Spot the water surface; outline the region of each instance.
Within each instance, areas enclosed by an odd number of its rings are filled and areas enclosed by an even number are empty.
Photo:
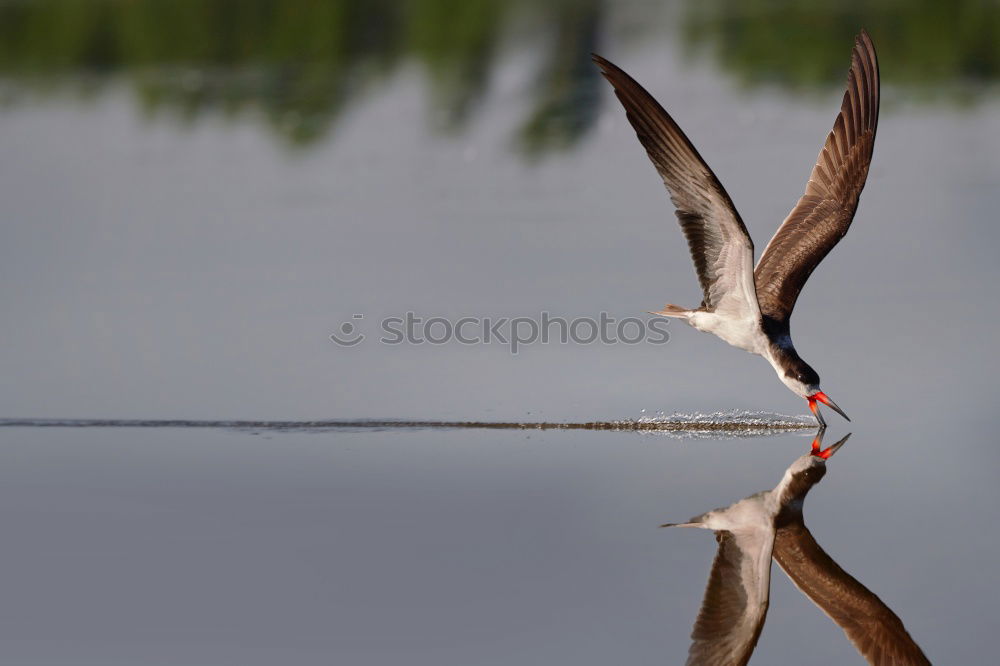
[[[668,302],[697,305],[697,282],[665,193],[622,113],[586,61],[595,49],[637,77],[665,104],[725,184],[760,249],[796,200],[837,109],[853,33],[866,24],[881,54],[884,102],[872,170],[854,226],[805,288],[792,323],[798,348],[854,422],[829,417],[832,438],[855,432],[809,500],[808,525],[826,550],[892,607],[933,662],[984,663],[991,659],[998,537],[989,529],[998,505],[995,387],[1000,184],[1000,102],[996,96],[995,8],[971,2],[943,14],[917,4],[737,12],[729,2],[667,5],[483,3],[461,19],[449,2],[380,3],[322,18],[264,1],[241,13],[226,3],[11,3],[0,6],[0,44],[0,280],[0,417],[15,419],[579,423],[639,420],[645,415],[743,410],[798,414],[806,410],[761,360],[673,323],[667,345],[535,344],[512,356],[507,345],[380,345],[378,321],[389,316],[639,316]],[[20,664],[544,664],[677,663],[682,660],[716,544],[708,535],[655,529],[769,487],[810,442],[806,433],[747,439],[676,439],[643,433],[587,430],[44,428],[1,427],[0,501],[5,579],[0,635],[7,661]],[[775,570],[770,615],[753,663],[860,663],[842,633]],[[345,321],[369,338],[349,349],[329,340]]]

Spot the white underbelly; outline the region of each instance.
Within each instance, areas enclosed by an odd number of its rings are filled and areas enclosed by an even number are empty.
[[[722,317],[713,312],[695,311],[688,319],[688,323],[698,330],[714,334],[729,344],[736,347],[755,354],[763,354],[767,348],[767,340],[757,319],[737,319],[729,317]]]

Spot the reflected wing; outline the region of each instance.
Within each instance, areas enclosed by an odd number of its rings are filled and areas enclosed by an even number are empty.
[[[856,39],[848,81],[840,112],[813,169],[804,194],[768,244],[755,270],[756,289],[761,313],[778,321],[786,321],[790,316],[800,291],[814,269],[847,232],[852,221],[866,180],[873,149],[879,111],[879,74],[875,51],[868,33],[863,30]]]
[[[776,533],[773,552],[774,558],[796,586],[842,628],[851,642],[870,664],[882,666],[908,666],[931,664],[906,630],[901,620],[873,593],[839,566],[818,544],[801,520],[779,528]]]
[[[774,533],[768,529],[738,530],[738,532],[718,531],[716,535],[719,545],[710,575],[702,605],[691,635],[693,642],[689,649],[688,666],[719,666],[742,665],[748,662],[755,647],[764,623],[768,606],[771,557]]]
[[[679,127],[655,99],[626,73],[600,56],[594,55],[594,59],[626,110],[628,119],[662,179],[676,208],[676,213],[689,247],[703,293],[703,307],[711,311],[722,312],[742,318],[759,318],[753,275],[753,245],[745,227],[726,192]]]

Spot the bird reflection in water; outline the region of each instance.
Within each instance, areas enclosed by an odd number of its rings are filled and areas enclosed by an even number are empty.
[[[803,520],[803,501],[809,490],[826,475],[826,461],[845,444],[850,434],[826,449],[822,448],[823,429],[819,429],[810,452],[792,462],[775,489],[756,493],[731,505],[696,516],[686,523],[669,523],[662,527],[695,527],[714,530],[719,544],[701,607],[693,629],[687,665],[739,666],[749,662],[763,627],[769,603],[771,559],[775,560],[798,588],[840,626],[854,646],[870,664],[903,666],[930,663],[905,629],[900,619],[873,593],[844,570],[817,544]]]

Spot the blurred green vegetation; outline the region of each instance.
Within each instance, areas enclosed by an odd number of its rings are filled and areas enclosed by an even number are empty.
[[[1000,4],[995,0],[960,0],[949,2],[934,0],[698,0],[687,3],[683,23],[682,39],[690,49],[704,48],[713,54],[719,66],[748,86],[769,83],[796,89],[812,89],[829,85],[841,85],[845,79],[845,56],[854,36],[862,26],[871,33],[878,49],[883,83],[903,89],[914,99],[951,98],[966,101],[1000,76]]]
[[[32,92],[76,88],[90,92],[109,80],[108,74],[124,74],[133,85],[146,112],[170,112],[189,120],[211,110],[232,116],[247,111],[262,113],[272,127],[294,145],[309,144],[324,135],[349,103],[395,70],[408,57],[423,63],[438,116],[446,129],[461,127],[487,87],[508,2],[493,0],[0,0],[0,78]],[[16,92],[6,91],[7,102]]]
[[[532,157],[574,145],[593,125],[602,88],[589,56],[615,28],[614,14],[622,7],[609,0],[393,0],[0,0],[0,105],[38,94],[98,95],[109,83],[126,81],[148,115],[171,115],[189,122],[210,113],[228,116],[257,115],[293,146],[308,145],[327,135],[345,109],[409,62],[418,64],[425,73],[434,128],[447,132],[463,129],[489,89],[503,45],[540,55],[529,110],[514,139],[523,154]],[[826,0],[689,0],[674,7],[677,21],[641,21],[638,34],[630,33],[625,41],[678,29],[682,42],[691,53],[708,52],[721,68],[749,87],[767,82],[802,91],[842,85],[850,42],[860,26],[868,27],[879,47],[884,81],[918,98],[974,99],[1000,76],[1000,3],[989,1],[878,0],[869,2]],[[641,14],[645,7],[634,0],[627,11]],[[615,41],[618,61],[625,46]]]
[[[546,48],[546,64],[536,86],[534,107],[519,133],[519,144],[525,156],[536,157],[551,149],[571,147],[595,123],[598,107],[600,80],[590,54],[598,50],[598,36],[603,10],[600,0],[579,0],[575,3],[568,1],[554,3],[545,16],[545,22],[553,27],[553,38]]]

